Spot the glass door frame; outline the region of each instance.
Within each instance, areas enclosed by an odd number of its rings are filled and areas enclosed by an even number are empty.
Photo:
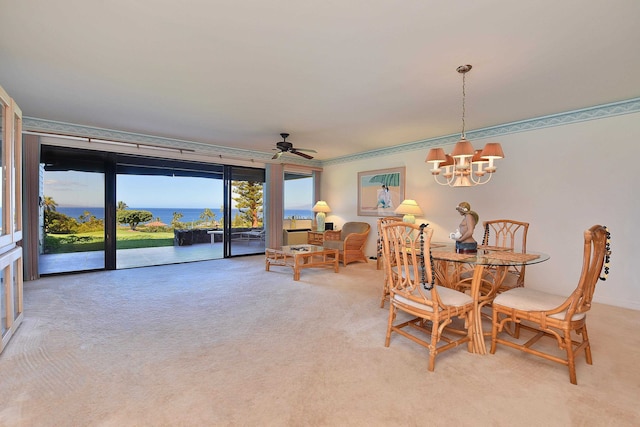
[[[240,166],[224,165],[224,183],[223,187],[224,201],[224,214],[223,218],[224,230],[224,236],[223,240],[224,244],[223,254],[224,258],[249,255],[263,254],[268,242],[269,237],[267,232],[268,219],[264,212],[265,202],[266,172],[264,168],[255,168]],[[262,183],[262,206],[263,212],[262,219],[263,239],[258,240],[259,245],[252,246],[247,246],[247,251],[241,251],[235,254],[233,252],[233,240],[234,236],[232,211],[233,213],[233,181],[250,181]],[[250,245],[251,240],[247,240],[247,245]]]
[[[116,237],[117,175],[123,162],[130,165],[142,167],[147,166],[170,169],[187,165],[189,170],[201,176],[209,175],[217,170],[223,181],[223,243],[223,257],[227,258],[233,256],[248,255],[244,252],[232,255],[231,243],[232,215],[233,180],[243,180],[246,176],[250,180],[254,178],[263,183],[263,198],[264,196],[265,168],[260,168],[217,164],[173,159],[86,149],[86,148],[48,143],[41,144],[40,154],[44,148],[59,153],[73,153],[73,156],[86,162],[100,164],[101,171],[104,175],[104,256],[104,270],[117,270],[116,259]],[[267,238],[263,242],[253,254],[263,253]],[[263,213],[262,217],[263,225],[266,219]]]

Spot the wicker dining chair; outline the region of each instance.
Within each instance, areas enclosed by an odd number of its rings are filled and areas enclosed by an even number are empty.
[[[401,222],[403,218],[397,217],[383,217],[378,219],[377,224],[378,233],[377,252],[377,270],[384,269],[384,265],[385,259],[383,247],[382,225],[389,223],[397,222]],[[380,304],[380,308],[384,308],[385,303],[389,298],[389,279],[386,273],[386,269],[385,269],[382,293]],[[394,259],[387,260],[392,263],[392,267],[396,265]]]
[[[529,223],[506,219],[483,221],[484,234],[482,244],[478,246],[478,251],[506,251],[526,253],[526,242]],[[524,287],[525,265],[520,266],[509,266],[505,275],[498,274],[497,268],[486,266],[480,291],[484,295],[493,295],[517,287]],[[473,268],[469,266],[456,266],[458,270],[459,282],[454,286],[458,291],[468,292],[471,288],[471,282],[473,274]],[[499,276],[501,280],[500,286],[496,289],[495,281]]]
[[[584,232],[583,265],[581,274],[576,289],[567,297],[559,296],[527,288],[515,288],[502,293],[493,300],[492,336],[491,353],[495,353],[498,343],[568,366],[571,384],[577,384],[575,359],[583,350],[588,364],[592,365],[592,357],[586,322],[586,314],[590,310],[593,295],[598,278],[605,280],[609,270],[610,236],[606,227],[595,225]],[[557,356],[558,351],[536,349],[532,347],[539,339],[546,336],[556,339],[559,349],[565,354]],[[519,337],[521,329],[532,331],[536,334],[523,344]],[[509,338],[509,334],[497,335],[509,324],[515,324],[513,339]],[[604,265],[604,276],[600,275]],[[576,338],[572,338],[572,332],[576,333]]]
[[[507,219],[483,221],[484,233],[482,245],[478,246],[480,250],[508,250],[514,252],[526,253],[527,234],[530,223]],[[510,266],[508,271],[502,283],[497,291],[502,292],[517,287],[523,287],[525,278],[525,265],[521,266]]]
[[[434,371],[436,355],[465,343],[469,352],[472,352],[472,324],[470,316],[474,307],[473,299],[468,295],[449,288],[441,287],[435,284],[430,255],[430,246],[433,229],[423,226],[400,222],[393,222],[382,225],[384,256],[386,273],[389,278],[389,316],[385,344],[387,348],[390,344],[391,334],[395,332],[429,349],[428,371]],[[456,317],[464,320],[464,325],[455,332],[447,328]],[[394,323],[399,310],[413,317],[409,320],[404,320],[399,323]],[[396,259],[395,266],[387,260]],[[407,329],[415,331],[411,334]]]

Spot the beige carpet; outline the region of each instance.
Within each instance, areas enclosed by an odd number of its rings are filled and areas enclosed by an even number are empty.
[[[388,310],[378,308],[382,272],[375,269],[375,262],[348,265],[337,274],[328,269],[305,269],[299,282],[293,282],[291,270],[279,266],[265,273],[263,257],[257,257],[44,278],[25,284],[26,319],[0,359],[0,426],[423,426],[432,425],[463,426],[489,425],[496,426],[628,426],[640,424],[640,312],[596,304],[588,317],[595,365],[589,367],[581,357],[577,366],[578,386],[570,385],[566,367],[501,347],[495,355],[475,356],[461,347],[439,356],[434,373],[427,372],[426,350],[405,338],[394,336],[390,348],[383,347]],[[598,286],[615,286],[614,279]]]

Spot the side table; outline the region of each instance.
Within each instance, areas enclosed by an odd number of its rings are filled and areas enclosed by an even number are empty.
[[[311,231],[307,231],[307,243],[311,245],[313,245],[322,246],[324,241],[324,232]]]

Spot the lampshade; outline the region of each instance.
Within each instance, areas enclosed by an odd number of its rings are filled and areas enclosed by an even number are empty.
[[[460,157],[472,157],[475,151],[470,141],[466,140],[465,138],[461,138],[456,144],[451,154],[451,156],[455,158]]]
[[[446,163],[447,159],[447,156],[442,148],[433,148],[429,150],[429,151],[425,162],[433,164],[433,169],[431,169],[431,172],[434,176],[440,174],[441,163]]]
[[[441,148],[433,148],[429,150],[428,155],[425,161],[426,162],[434,163],[437,162],[445,162],[446,160],[446,156],[444,150]]]
[[[406,199],[393,211],[397,214],[403,214],[403,221],[410,223],[415,223],[415,215],[422,215],[422,211],[416,201],[410,199]]]
[[[315,212],[317,212],[316,217],[316,231],[321,232],[325,232],[325,224],[326,212],[330,212],[330,208],[325,201],[318,201],[312,209]]]
[[[490,174],[494,173],[496,171],[496,167],[494,165],[494,159],[500,159],[504,158],[504,154],[501,145],[498,143],[487,143],[484,148],[482,152],[482,157],[488,160],[489,164],[484,170]]]
[[[472,163],[482,162],[486,162],[487,160],[482,156],[483,150],[475,150],[475,152],[472,158]]]
[[[488,159],[500,159],[504,158],[504,154],[500,143],[487,143],[482,151],[482,157]]]
[[[447,154],[446,157],[446,161],[440,165],[440,167],[453,166],[454,166],[455,163],[454,160],[452,156]]]
[[[312,207],[313,212],[322,212],[326,213],[331,211],[330,207],[328,205],[325,201],[319,201],[314,205],[313,209]]]
[[[486,172],[483,167],[484,164],[489,162],[489,160],[483,157],[482,154],[483,150],[475,150],[474,156],[472,157],[471,161],[472,165],[476,165],[475,176],[480,177],[485,176]]]

